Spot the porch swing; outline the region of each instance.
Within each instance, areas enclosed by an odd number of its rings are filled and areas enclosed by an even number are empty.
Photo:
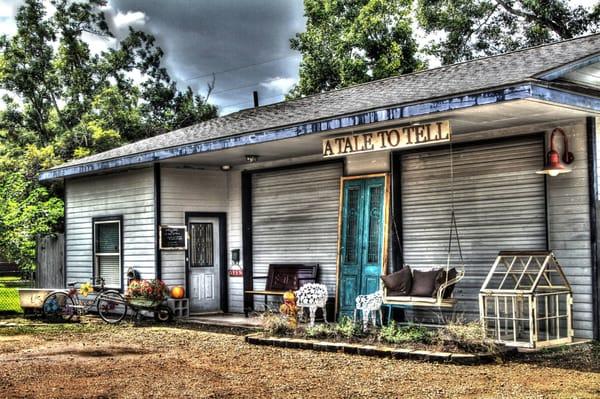
[[[383,304],[388,306],[388,318],[393,306],[404,307],[445,308],[452,308],[456,305],[456,300],[453,296],[453,287],[465,277],[465,266],[455,214],[454,201],[454,174],[452,145],[450,142],[450,175],[451,197],[451,212],[447,255],[445,268],[439,270],[444,270],[444,276],[443,280],[435,292],[435,296],[430,297],[424,296],[392,296],[388,295],[388,290],[384,284],[383,295]],[[451,259],[453,235],[455,235],[460,261],[451,267]],[[399,241],[395,219],[393,217],[394,229],[396,233],[396,238]],[[456,274],[451,277],[449,276],[455,272]]]

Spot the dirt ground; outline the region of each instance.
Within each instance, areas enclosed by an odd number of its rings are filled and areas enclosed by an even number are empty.
[[[272,398],[377,398],[412,397],[416,398],[459,397],[511,398],[520,397],[563,397],[600,398],[600,347],[588,345],[574,349],[555,351],[517,359],[501,364],[470,366],[449,365],[267,347],[252,346],[244,342],[241,335],[217,333],[179,327],[119,326],[96,325],[71,328],[66,331],[60,328],[29,327],[25,328],[0,327],[0,398],[119,397],[145,397]]]

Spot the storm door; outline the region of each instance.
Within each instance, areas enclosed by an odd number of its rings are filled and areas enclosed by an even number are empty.
[[[343,193],[341,215],[341,229],[339,261],[339,296],[338,300],[340,315],[350,315],[354,309],[356,296],[360,294],[369,294],[379,290],[379,280],[382,270],[384,253],[385,195],[386,188],[385,176],[361,179],[348,179],[343,182]]]
[[[214,218],[196,217],[197,218],[190,218],[188,227],[189,237],[188,268],[190,307],[190,311],[194,313],[203,312],[211,312],[220,311],[220,283],[220,252],[219,231],[220,227],[218,218]]]

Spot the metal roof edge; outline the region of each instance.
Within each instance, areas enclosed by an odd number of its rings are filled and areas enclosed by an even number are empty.
[[[360,127],[378,122],[398,120],[476,106],[528,98],[532,97],[532,85],[530,81],[488,91],[481,91],[469,94],[462,94],[427,102],[412,103],[372,110],[354,114],[329,118],[318,121],[311,121],[291,126],[233,136],[223,137],[135,154],[70,166],[58,167],[40,172],[39,181],[47,181],[61,179],[113,169],[156,162],[163,160],[206,152],[216,151],[248,145],[273,141],[344,128]]]
[[[535,76],[537,78],[543,80],[550,81],[555,80],[565,75],[570,72],[584,67],[588,65],[600,62],[600,53],[596,53],[565,64],[556,68],[551,69],[541,73]]]
[[[589,111],[600,112],[600,99],[599,97],[582,93],[571,91],[551,85],[535,84],[535,83],[531,85],[531,99],[548,102]]]

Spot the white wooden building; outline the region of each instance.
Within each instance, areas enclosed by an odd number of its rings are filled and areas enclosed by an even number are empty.
[[[466,276],[455,289],[460,311],[476,318],[478,291],[499,250],[554,250],[574,291],[573,325],[577,337],[600,337],[598,211],[600,108],[600,34],[396,77],[239,112],[68,163],[41,173],[41,181],[64,179],[66,189],[66,280],[85,280],[101,274],[115,287],[124,288],[127,268],[134,267],[146,278],[160,277],[169,285],[185,285],[195,311],[241,312],[253,302],[243,292],[263,283],[251,277],[265,274],[270,263],[319,263],[319,279],[337,299],[338,310],[344,309],[353,293],[371,290],[386,263],[392,271],[407,263],[416,269],[444,263],[450,202],[453,195],[466,263]],[[384,150],[370,151],[372,142],[357,149],[358,141],[335,142],[335,138],[370,135],[374,140],[379,132],[434,125],[448,120],[452,135],[447,141],[421,137],[409,145],[394,145],[393,138]],[[568,165],[572,172],[551,177],[534,173],[543,167],[554,128],[564,129],[574,161]],[[159,226],[186,226],[193,242],[211,242],[209,249],[192,245],[186,250],[160,250]],[[354,224],[349,219],[339,220],[348,194],[344,188],[369,196],[365,216],[376,205],[382,212]],[[244,276],[229,276],[237,249]],[[358,256],[356,268],[343,260],[350,247]],[[454,185],[451,193],[449,141],[452,145]],[[374,177],[382,177],[383,187],[368,185]],[[341,145],[328,153],[325,139]],[[563,151],[563,141],[556,139],[557,148]]]

